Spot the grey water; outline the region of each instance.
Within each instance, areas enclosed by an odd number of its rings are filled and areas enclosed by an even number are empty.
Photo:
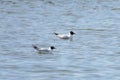
[[[120,0],[0,0],[0,80],[120,80]],[[38,54],[32,47],[33,44],[37,45],[40,47],[48,47],[52,45],[56,47],[52,54]],[[61,33],[69,33],[69,31],[73,31],[77,34],[73,36],[73,41],[65,40],[60,40],[52,33],[56,32]]]

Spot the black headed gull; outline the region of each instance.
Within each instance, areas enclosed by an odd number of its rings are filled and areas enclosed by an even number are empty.
[[[32,45],[34,49],[35,49],[40,53],[44,53],[42,54],[47,53],[52,53],[52,50],[57,48],[53,47],[55,46],[51,46],[48,48],[40,48],[35,45]]]
[[[76,34],[72,31],[70,31],[69,34],[62,34],[54,33],[57,37],[61,39],[68,40],[68,39],[72,41],[73,37],[74,34]]]

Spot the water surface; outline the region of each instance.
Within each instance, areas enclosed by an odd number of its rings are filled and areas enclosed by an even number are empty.
[[[120,17],[120,0],[63,0],[0,0],[0,79],[5,80],[58,80],[56,79],[65,80],[120,80],[120,63],[119,65],[120,59],[120,21],[119,23]],[[39,46],[48,47],[53,44],[57,49],[51,54],[39,54],[32,48],[32,44],[35,44]],[[72,30],[77,34],[74,37],[74,41],[66,41],[58,39],[53,33],[56,32],[63,33],[67,33]]]

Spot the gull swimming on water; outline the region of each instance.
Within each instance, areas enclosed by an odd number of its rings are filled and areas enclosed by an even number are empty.
[[[40,53],[44,54],[48,53],[52,53],[53,49],[57,49],[53,46],[48,47],[50,48],[39,48],[38,46],[34,45],[32,45],[34,49],[35,49]]]
[[[57,37],[61,39],[68,40],[68,38],[71,42],[73,39],[73,35],[76,34],[72,31],[70,31],[69,34],[62,34],[54,33]]]

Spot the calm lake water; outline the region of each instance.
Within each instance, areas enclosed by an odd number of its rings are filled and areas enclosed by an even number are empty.
[[[120,80],[120,0],[0,0],[0,80]],[[39,54],[32,48],[32,44],[36,44],[36,45],[44,47],[48,47],[54,45],[57,49],[53,51],[53,54]],[[53,33],[56,32],[63,33],[67,33],[71,30],[75,32],[74,39],[73,41],[61,40],[56,37]]]

